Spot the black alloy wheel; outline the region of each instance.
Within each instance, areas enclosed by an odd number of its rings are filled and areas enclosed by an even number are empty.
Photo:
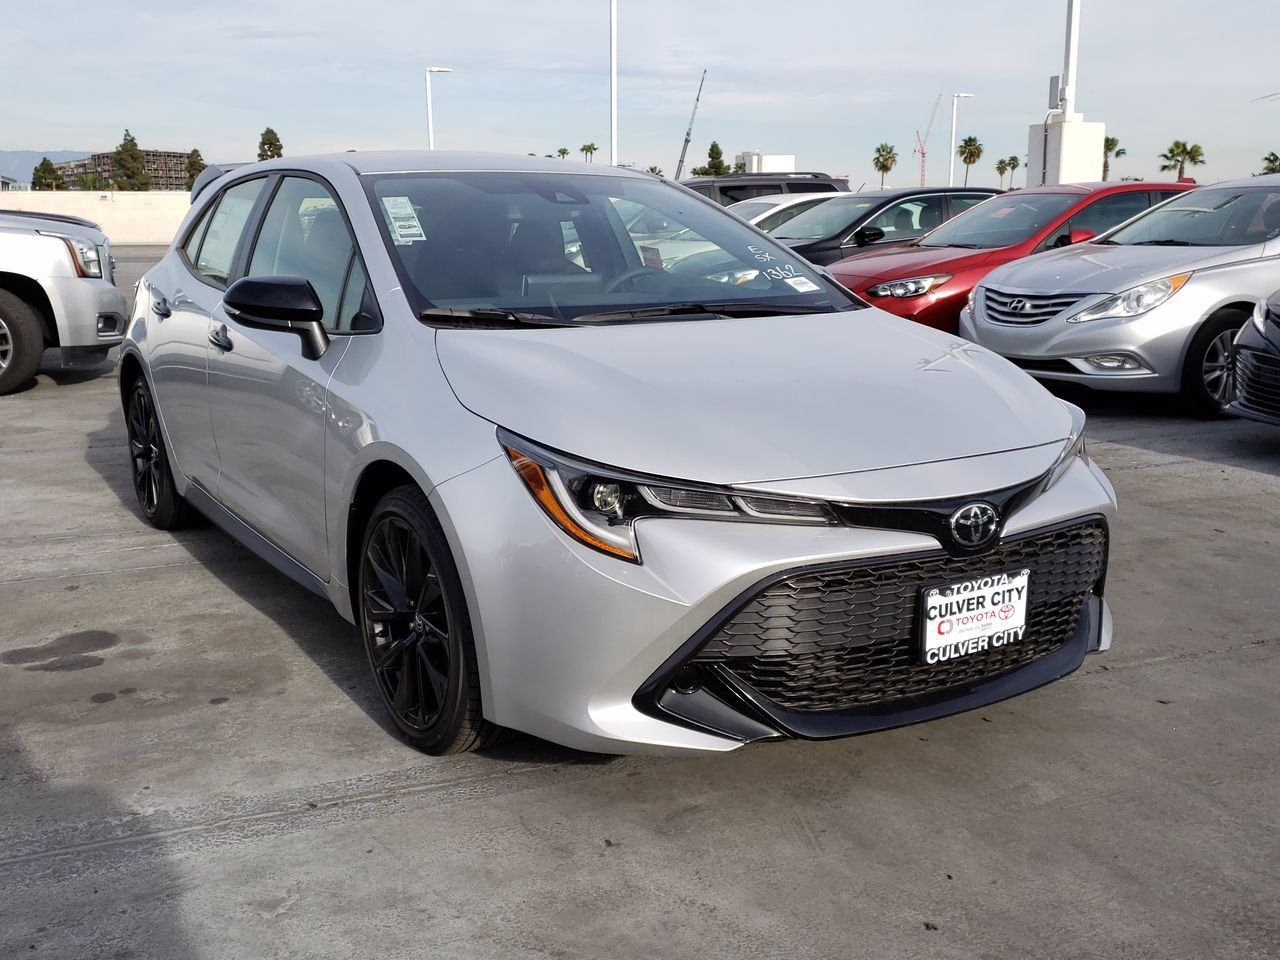
[[[192,513],[185,500],[177,493],[167,456],[156,408],[145,379],[139,376],[130,389],[125,413],[128,438],[131,476],[139,507],[148,523],[160,529],[174,529],[185,525],[192,519]]]
[[[367,654],[381,698],[399,732],[415,747],[433,754],[462,752],[492,743],[500,730],[481,716],[476,658],[461,584],[444,536],[422,493],[415,487],[401,487],[386,495],[375,509],[366,531],[359,572],[359,614]]]

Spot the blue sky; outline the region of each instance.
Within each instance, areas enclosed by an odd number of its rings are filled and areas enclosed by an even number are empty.
[[[541,153],[594,141],[601,149],[595,162],[608,161],[608,0],[498,0],[332,3],[325,0],[223,0],[209,5],[120,0],[105,19],[101,2],[62,1],[56,19],[43,20],[31,4],[6,23],[0,149],[110,149],[127,125],[145,147],[201,150],[206,159],[252,159],[262,127],[277,128],[288,153],[426,145],[422,68],[430,63],[452,66],[435,84],[437,147]],[[987,149],[970,182],[995,184],[995,158],[1027,152],[1027,126],[1044,115],[1048,76],[1061,70],[1066,0],[842,2],[620,0],[620,159],[673,172],[702,67],[709,70],[689,157],[699,163],[714,137],[730,155],[745,149],[796,154],[801,167],[850,176],[853,186],[878,179],[869,162],[876,143],[892,142],[901,158],[890,183],[915,182],[914,131],[925,126],[937,93],[946,93],[930,141],[930,182],[945,182],[950,93],[961,89],[977,96],[962,102],[958,136],[976,135]],[[1193,173],[1202,182],[1255,172],[1264,153],[1280,149],[1280,100],[1249,102],[1280,90],[1275,64],[1280,28],[1273,0],[1083,0],[1079,109],[1091,120],[1105,121],[1130,154],[1115,164],[1113,176],[1159,177],[1156,155],[1175,137],[1202,144],[1209,162]]]

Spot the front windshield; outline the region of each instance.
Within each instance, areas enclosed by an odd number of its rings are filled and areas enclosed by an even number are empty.
[[[726,209],[744,220],[749,221],[753,218],[774,208],[778,204],[778,200],[760,200],[744,200],[729,205]]]
[[[1214,246],[1235,246],[1261,243],[1280,236],[1280,188],[1246,187],[1204,187],[1181,194],[1166,204],[1151,210],[1129,224],[1105,236],[1101,242],[1125,245]]]
[[[982,202],[941,225],[919,241],[919,246],[932,247],[952,246],[983,249],[1005,247],[1023,242],[1051,223],[1079,199],[1079,195],[1069,194],[1011,192]]]
[[[582,315],[687,304],[737,304],[735,316],[756,304],[805,312],[849,309],[862,305],[785,247],[776,244],[739,219],[687,192],[655,179],[604,175],[502,172],[451,172],[365,176],[366,188],[392,258],[414,309],[503,310],[570,321]]]
[[[771,234],[781,239],[804,240],[821,240],[844,235],[854,223],[858,222],[868,210],[877,204],[879,200],[833,198],[801,213],[777,227]]]

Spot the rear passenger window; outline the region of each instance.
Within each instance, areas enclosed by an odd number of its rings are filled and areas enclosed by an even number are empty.
[[[265,181],[263,177],[235,185],[223,193],[213,213],[199,250],[195,265],[197,272],[215,283],[225,284],[229,278],[234,256],[246,223]]]
[[[824,193],[839,192],[836,186],[829,182],[818,182],[788,181],[786,185],[786,192],[791,193]],[[775,188],[773,192],[779,192]]]
[[[1097,235],[1125,221],[1147,209],[1149,205],[1149,196],[1146,190],[1115,195],[1100,199],[1073,217],[1069,225],[1069,230],[1088,230]]]
[[[201,242],[208,227],[216,202],[210,203],[189,235],[183,249],[188,261],[194,264],[196,260]]]
[[[333,331],[350,330],[351,316],[342,317],[339,308],[353,253],[352,239],[336,200],[324,185],[316,181],[299,177],[285,177],[281,181],[264,218],[250,261],[248,276],[301,276],[310,282],[322,304],[324,325]]]

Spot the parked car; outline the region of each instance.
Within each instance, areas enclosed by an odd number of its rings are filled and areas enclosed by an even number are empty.
[[[998,193],[994,188],[899,188],[877,190],[841,195],[818,207],[804,212],[771,230],[771,234],[811,262],[822,265],[832,264],[865,248],[895,247],[924,235],[958,214]]]
[[[774,194],[736,202],[726,207],[729,211],[766,232],[770,232],[775,228],[802,212],[825,202],[840,194],[832,193],[820,194]]]
[[[99,362],[122,340],[128,304],[113,284],[109,241],[95,223],[76,217],[0,209],[0,396],[28,383],[38,371],[45,349],[58,348],[61,362],[67,366]]]
[[[812,193],[847,192],[849,188],[847,179],[833,177],[821,172],[796,172],[792,173],[736,173],[717,176],[693,177],[680,181],[682,185],[718,203],[725,205],[752,198],[780,193]]]
[[[1006,194],[971,208],[912,244],[885,249],[873,247],[831,265],[832,273],[842,284],[886,311],[945,331],[956,331],[960,313],[973,286],[992,269],[1026,256],[1089,239],[1188,188],[1182,184],[1123,182],[1029,188]]]
[[[1252,315],[1252,322],[1242,328],[1234,343],[1235,389],[1233,399],[1226,405],[1226,411],[1241,417],[1280,426],[1280,291],[1276,291],[1268,299],[1257,304]]]
[[[788,250],[713,204],[649,175],[598,165],[482,154],[354,153],[246,165],[200,193],[167,254],[141,281],[119,369],[133,480],[142,514],[158,528],[177,527],[194,507],[359,626],[378,693],[398,730],[418,748],[440,754],[490,743],[501,725],[598,752],[725,751],[755,740],[837,737],[926,720],[1000,700],[1062,677],[1111,641],[1111,619],[1102,596],[1114,492],[1082,447],[1083,414],[992,353],[872,310]],[[618,211],[622,200],[654,211],[717,245],[698,267],[651,265]],[[565,251],[572,224],[581,264]]]
[[[1280,174],[1204,186],[1178,196],[1094,240],[1005,265],[983,278],[960,319],[961,334],[1007,357],[1041,379],[1072,382],[1098,389],[1179,393],[1192,412],[1215,416],[1232,395],[1232,342],[1258,303],[1280,285]]]

